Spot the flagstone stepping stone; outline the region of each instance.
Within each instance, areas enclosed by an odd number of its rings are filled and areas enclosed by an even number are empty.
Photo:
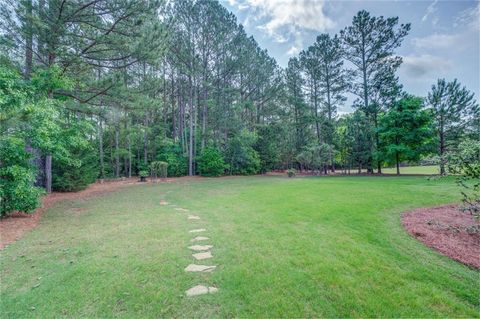
[[[205,251],[210,249],[214,246],[210,245],[195,245],[188,247],[189,249],[197,251]]]
[[[210,294],[218,292],[218,288],[214,287],[209,287],[202,285],[198,285],[191,288],[186,291],[186,296],[189,297],[200,295],[209,294],[210,292]]]
[[[175,210],[179,211],[183,211],[186,212],[190,210],[183,208],[177,208],[179,207],[175,208]]]
[[[189,231],[189,233],[195,233],[204,232],[207,230],[203,228],[200,229],[194,229]]]
[[[186,272],[210,272],[212,271],[217,267],[213,265],[214,266],[203,265],[189,264],[185,269]]]
[[[200,220],[200,217],[195,215],[189,215],[188,218],[190,220]]]
[[[202,236],[198,236],[196,237],[191,240],[192,242],[197,241],[201,241],[208,240],[211,238]]]
[[[161,202],[160,200],[160,205],[168,205],[168,202],[163,200]]]
[[[210,251],[206,251],[207,252],[196,253],[191,255],[195,258],[195,259],[200,260],[208,259],[213,257]]]

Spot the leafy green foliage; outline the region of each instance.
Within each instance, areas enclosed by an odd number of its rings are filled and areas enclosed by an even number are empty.
[[[273,170],[273,169],[281,164],[281,159],[280,157],[283,152],[279,147],[284,144],[284,141],[282,140],[287,133],[285,126],[278,123],[273,123],[268,125],[259,125],[256,130],[258,137],[254,147],[258,154],[260,159],[261,165],[260,169],[262,173]]]
[[[369,121],[364,112],[360,110],[357,110],[346,118],[346,127],[344,131],[343,143],[348,150],[347,154],[349,166],[357,167],[360,171],[362,167],[367,167],[367,169],[371,169],[372,146],[372,140],[374,133]]]
[[[28,91],[26,85],[19,80],[19,74],[11,67],[4,66],[0,66],[0,111],[1,109],[0,118],[0,123],[15,115],[11,113],[17,112],[19,107],[24,103],[28,95]]]
[[[0,139],[0,217],[16,211],[21,211],[27,213],[32,212],[39,204],[39,196],[42,192],[40,188],[34,187],[33,183],[35,179],[35,171],[30,162],[30,154],[25,151],[25,144],[23,140],[13,137],[2,136]]]
[[[61,191],[76,191],[84,189],[90,184],[94,182],[99,175],[98,164],[98,156],[93,144],[86,139],[85,134],[91,129],[87,123],[72,123],[71,127],[67,129],[63,132],[65,147],[68,151],[68,157],[53,157],[54,162],[52,174],[53,180],[52,185],[54,190]]]
[[[225,163],[222,155],[220,151],[215,147],[211,146],[204,149],[204,150],[196,160],[198,167],[199,174],[203,176],[220,176],[224,174],[227,167]]]
[[[480,219],[480,141],[470,140],[464,140],[458,147],[457,151],[449,153],[447,166],[449,173],[457,175],[457,183],[462,187],[463,205],[462,209],[472,214],[475,218]]]
[[[155,161],[151,163],[150,164],[150,170],[153,177],[156,178],[159,176],[162,178],[166,178],[168,174],[168,163],[163,161]]]
[[[305,148],[297,157],[297,159],[305,168],[310,169],[317,171],[325,170],[326,172],[326,167],[329,163],[330,155],[332,151],[332,146],[328,144],[323,143],[319,145],[315,144]]]
[[[186,175],[188,171],[188,162],[187,157],[184,156],[182,149],[180,145],[170,140],[167,140],[162,143],[159,151],[157,155],[157,160],[167,162],[168,164],[168,175],[173,177]]]
[[[36,173],[35,168],[31,165],[30,160],[31,156],[26,150],[27,145],[25,141],[28,136],[32,136],[35,128],[28,126],[24,119],[31,113],[37,114],[33,108],[27,102],[31,93],[30,89],[21,79],[18,73],[10,67],[6,66],[0,66],[0,186],[0,217],[16,211],[31,212],[38,206],[38,198],[41,190],[33,186]],[[44,135],[35,136],[37,142],[42,142]]]
[[[427,154],[431,149],[433,135],[433,131],[431,125],[431,113],[427,110],[423,110],[423,99],[412,96],[407,96],[393,104],[386,114],[380,118],[379,131],[379,135],[383,146],[379,151],[381,158],[391,163],[396,163],[398,169],[401,161],[416,162],[420,159],[421,155]]]
[[[462,87],[460,83],[456,80],[448,82],[444,79],[438,79],[436,84],[433,85],[431,90],[428,94],[427,101],[432,110],[435,126],[437,132],[438,152],[440,159],[440,174],[445,175],[446,153],[454,150],[458,144],[462,141],[465,130],[468,125],[468,119],[474,119],[478,114],[478,104],[474,97],[474,93],[469,91],[466,87]],[[472,115],[471,117],[465,115]]]
[[[98,159],[93,148],[87,149],[75,149],[71,151],[72,156],[75,156],[78,162],[70,162],[60,161],[54,162],[53,171],[53,181],[52,185],[54,190],[67,192],[74,191],[78,191],[84,189],[89,185],[94,182],[98,176]]]
[[[261,165],[258,153],[255,151],[254,146],[257,140],[257,136],[254,132],[250,132],[247,130],[242,130],[239,134],[232,138],[228,148],[226,157],[228,160],[230,172],[231,174],[246,175],[257,174]]]

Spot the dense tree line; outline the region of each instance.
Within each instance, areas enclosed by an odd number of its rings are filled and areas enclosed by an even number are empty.
[[[417,161],[428,154],[438,154],[441,164],[459,140],[480,135],[478,107],[471,93],[456,81],[439,80],[425,100],[404,93],[395,73],[402,61],[395,53],[410,29],[410,25],[398,25],[398,18],[373,17],[361,10],[339,35],[320,34],[314,44],[290,60],[285,71],[245,31],[234,16],[215,0],[157,1],[109,0],[5,0],[0,12],[1,40],[0,91],[2,214],[16,210],[28,211],[34,208],[38,190],[31,187],[32,183],[47,190],[71,191],[81,189],[96,179],[130,177],[166,164],[169,176],[196,175],[254,174],[275,169],[293,168],[321,172],[356,169],[381,172],[382,166]],[[356,95],[353,114],[338,116],[337,109],[346,102],[348,94]]]

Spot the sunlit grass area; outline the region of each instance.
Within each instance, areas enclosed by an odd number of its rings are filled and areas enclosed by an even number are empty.
[[[416,166],[400,167],[400,174],[419,174],[432,175],[439,174],[439,166],[437,165],[430,165],[428,166]],[[382,172],[386,174],[396,174],[396,168],[394,167],[392,168],[384,168],[383,167]]]
[[[275,177],[236,177],[231,178],[182,180],[174,182],[134,186],[94,199],[62,202],[46,213],[36,229],[1,252],[1,313],[4,318],[100,317],[149,318],[170,317],[203,318],[220,317],[478,317],[479,273],[441,255],[407,235],[400,223],[400,213],[411,208],[455,202],[460,199],[452,179],[429,180],[423,177],[317,177],[297,178]],[[202,263],[219,266],[211,273],[185,273],[184,268],[194,261],[188,248],[192,235],[188,231],[194,228],[205,228],[214,257]],[[189,298],[184,295],[186,290],[199,283],[219,287],[219,293]],[[196,221],[187,220],[188,214],[198,215],[201,219]],[[186,212],[176,210],[172,205],[191,210]],[[159,205],[162,200],[171,205]]]

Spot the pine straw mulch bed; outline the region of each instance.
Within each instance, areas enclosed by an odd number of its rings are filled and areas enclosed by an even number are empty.
[[[402,214],[402,223],[408,233],[428,246],[451,258],[469,266],[480,269],[480,227],[478,223],[471,214],[460,211],[458,205],[446,205],[437,207],[421,208]]]
[[[131,185],[139,185],[144,183],[139,182],[137,178],[133,178],[126,179],[108,180],[104,182],[96,182],[84,190],[77,192],[56,192],[46,195],[41,198],[41,207],[35,210],[35,212],[31,214],[26,214],[21,212],[17,212],[0,219],[0,250],[4,248],[11,243],[21,238],[24,234],[37,226],[43,213],[50,208],[56,203],[63,200],[73,200],[90,198],[114,191],[120,188]],[[157,180],[163,182],[172,182],[174,179],[169,178],[164,180]]]

